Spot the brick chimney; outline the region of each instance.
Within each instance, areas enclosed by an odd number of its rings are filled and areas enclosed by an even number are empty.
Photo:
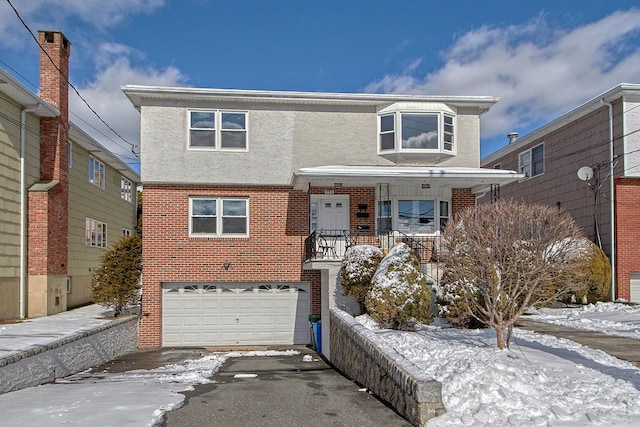
[[[47,31],[39,31],[40,57],[40,98],[60,109],[60,116],[40,119],[40,182],[29,189],[28,266],[31,293],[33,283],[39,283],[39,292],[46,300],[41,302],[47,307],[46,296],[51,291],[53,282],[60,283],[66,278],[68,258],[68,150],[69,146],[68,93],[68,86],[70,43],[61,32]],[[29,316],[51,314],[51,309],[45,308],[44,313],[33,305],[30,296],[29,309]],[[33,307],[37,312],[32,312]]]

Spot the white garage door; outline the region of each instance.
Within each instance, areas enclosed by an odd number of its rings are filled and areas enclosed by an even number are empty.
[[[310,342],[309,324],[308,320],[310,303],[309,283],[163,283],[163,346],[201,346],[306,344]]]

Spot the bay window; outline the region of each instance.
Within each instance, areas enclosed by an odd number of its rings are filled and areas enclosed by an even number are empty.
[[[443,112],[397,112],[390,114],[379,115],[379,153],[392,152],[419,153],[447,153],[454,154],[455,148],[455,121],[454,115]]]

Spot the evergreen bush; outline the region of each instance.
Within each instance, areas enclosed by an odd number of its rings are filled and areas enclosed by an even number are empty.
[[[137,305],[140,298],[140,278],[142,267],[142,250],[141,239],[137,234],[130,237],[124,238],[107,251],[102,258],[101,266],[93,275],[91,288],[93,301],[97,304],[113,310],[115,317],[119,316],[125,309]]]

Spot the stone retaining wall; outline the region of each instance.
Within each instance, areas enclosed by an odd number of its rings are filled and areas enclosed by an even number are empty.
[[[0,394],[51,382],[57,378],[65,377],[97,365],[104,363],[129,352],[136,350],[137,342],[138,316],[129,316],[114,320],[103,326],[56,341],[44,346],[33,347],[23,352],[0,359]]]
[[[425,375],[412,364],[397,353],[394,349],[376,341],[373,333],[355,320],[352,316],[334,307],[331,311],[330,328],[331,362],[334,366],[348,376],[369,389],[377,396],[391,405],[399,413],[415,425],[422,426],[430,419],[443,414],[445,410],[442,400],[441,383]]]

